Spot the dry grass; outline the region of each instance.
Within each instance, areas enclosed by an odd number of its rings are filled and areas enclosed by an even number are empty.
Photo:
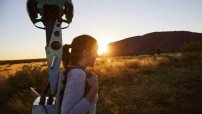
[[[123,57],[103,58],[98,58],[95,64],[94,68],[89,68],[98,74],[99,78],[99,97],[97,105],[97,114],[166,114],[177,114],[182,113],[197,114],[202,113],[202,92],[201,94],[202,86],[202,72],[200,68],[202,67],[202,60],[188,61],[183,59],[182,57],[174,55],[170,56],[166,55],[162,55],[158,56],[154,55],[155,56]],[[29,92],[29,87],[31,86],[35,87],[39,91],[41,91],[46,81],[47,83],[47,78],[43,76],[47,74],[47,70],[43,68],[45,66],[44,63],[42,65],[30,66],[26,66],[22,67],[12,75],[7,77],[8,78],[2,77],[0,79],[0,93],[2,105],[7,104],[7,108],[12,109],[16,113],[30,113],[31,105],[34,100]],[[4,69],[6,65],[4,67],[0,66],[0,70]],[[6,68],[13,67],[11,66]]]
[[[15,74],[19,69],[23,69],[21,68],[26,65],[37,66],[44,66],[45,69],[47,66],[46,62],[30,62],[32,63],[27,63],[13,64],[8,64],[0,65],[0,78],[2,76],[7,77],[7,76]]]
[[[199,60],[191,63],[187,63],[188,61],[184,60],[179,56],[154,56],[150,57],[148,56],[138,58],[110,58],[103,61],[97,61],[94,71],[99,75],[100,87],[100,96],[98,101],[97,110],[98,113],[106,113],[120,114],[124,113],[131,114],[129,113],[141,114],[174,113],[173,114],[190,112],[192,114],[202,112],[202,101],[197,103],[189,96],[198,96],[198,94],[196,91],[200,90],[199,86],[202,81],[202,73],[200,69],[202,62]],[[193,73],[193,68],[194,70],[197,73]],[[202,100],[201,96],[198,100]],[[188,66],[187,64],[192,64]],[[201,95],[202,93],[198,93]]]

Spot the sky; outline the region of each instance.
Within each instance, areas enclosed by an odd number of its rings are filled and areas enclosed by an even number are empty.
[[[84,34],[90,35],[96,38],[100,47],[105,48],[108,43],[118,41],[126,38],[145,34],[158,31],[186,31],[197,32],[202,33],[202,0],[72,0],[74,7],[74,16],[69,28],[62,31],[63,44],[70,44],[74,37]],[[0,0],[0,60],[12,60],[25,59],[46,58],[45,51],[46,40],[45,31],[35,27],[30,20],[26,10],[26,0],[18,0],[14,2],[13,0]]]

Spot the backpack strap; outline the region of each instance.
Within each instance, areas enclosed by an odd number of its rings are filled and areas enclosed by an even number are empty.
[[[65,69],[65,72],[64,70],[63,74],[65,77],[65,78],[62,83],[65,85],[66,85],[67,81],[67,76],[69,75],[67,75],[70,70],[75,69],[80,69],[84,71],[86,75],[87,75],[86,71],[84,67],[79,65],[75,65],[73,66]]]

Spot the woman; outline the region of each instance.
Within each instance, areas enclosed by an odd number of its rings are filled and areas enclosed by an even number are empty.
[[[96,74],[92,72],[88,72],[86,73],[84,70],[80,69],[72,69],[66,74],[67,78],[67,83],[64,92],[62,104],[61,109],[61,113],[64,114],[95,114],[96,110],[96,104],[98,96],[97,91],[98,93],[98,80]],[[63,67],[68,68],[76,65],[85,69],[85,68],[89,66],[93,66],[96,58],[97,56],[97,52],[98,48],[97,41],[92,37],[88,35],[82,35],[73,39],[72,44],[70,45],[64,45],[63,48]],[[70,54],[69,49],[71,49],[71,53]],[[85,75],[87,74],[91,74],[89,75]],[[88,86],[87,88],[86,90],[86,86]]]

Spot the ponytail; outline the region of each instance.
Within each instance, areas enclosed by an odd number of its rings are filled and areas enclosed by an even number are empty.
[[[65,44],[63,47],[62,61],[62,63],[64,68],[68,68],[71,61],[71,54],[69,50],[70,50],[71,46],[72,45]]]

